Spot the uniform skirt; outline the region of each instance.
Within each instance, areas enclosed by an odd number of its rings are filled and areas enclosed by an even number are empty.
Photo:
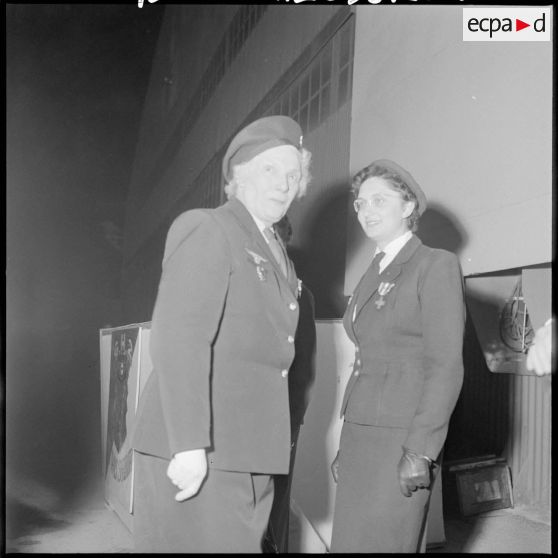
[[[178,491],[166,475],[169,461],[161,458],[136,452],[134,466],[134,493],[133,526],[134,551],[144,553],[260,553],[263,536],[266,530],[273,499],[273,483],[270,475],[226,471],[210,469],[197,495],[182,502],[177,502],[174,497]]]
[[[423,545],[426,520],[431,491],[426,489],[420,489],[412,493],[411,497],[403,497],[399,487],[397,466],[402,454],[402,447],[407,435],[407,430],[402,428],[385,428],[344,422],[340,441],[338,479],[332,533],[331,552],[392,553],[417,553],[424,549]]]

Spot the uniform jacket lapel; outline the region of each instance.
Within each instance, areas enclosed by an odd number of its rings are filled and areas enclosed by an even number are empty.
[[[241,202],[233,198],[228,202],[231,210],[247,234],[252,240],[255,246],[254,251],[262,255],[270,262],[273,269],[275,277],[281,291],[284,291],[287,287],[293,296],[297,297],[298,281],[295,269],[293,264],[289,257],[281,239],[278,239],[286,256],[288,271],[288,276],[285,277],[280,267],[269,246],[251,215]]]
[[[285,302],[295,302],[298,286],[293,264],[287,256],[287,263],[289,267],[289,279],[285,277],[280,267],[258,227],[251,215],[242,203],[233,198],[227,202],[228,208],[234,216],[246,234],[247,240],[246,249],[264,257],[268,262],[266,268],[274,273],[268,275],[266,282],[270,283],[274,282],[278,288],[273,289],[279,298],[280,306],[284,306]],[[281,312],[272,311],[268,305],[264,305],[271,321],[278,327],[277,321],[281,315]]]
[[[394,259],[381,273],[377,275],[371,272],[371,265],[368,269],[355,290],[352,301],[353,307],[351,311],[352,323],[357,319],[362,310],[378,290],[379,285],[383,282],[394,282],[401,272],[402,267],[413,255],[422,243],[414,234],[410,240],[406,243]]]
[[[396,256],[392,262],[386,267],[380,276],[382,282],[393,282],[400,273],[404,264],[410,260],[417,250],[422,244],[421,240],[417,236],[413,235]]]
[[[246,234],[249,240],[249,249],[253,248],[255,252],[262,255],[269,261],[273,263],[274,259],[273,255],[264,239],[255,222],[248,211],[241,202],[233,198],[227,202],[227,208],[231,211]]]

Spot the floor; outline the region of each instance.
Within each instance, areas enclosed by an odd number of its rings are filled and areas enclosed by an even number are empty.
[[[132,538],[130,533],[114,512],[108,508],[102,499],[98,497],[64,512],[47,509],[44,501],[42,507],[27,502],[8,500],[7,507],[6,552],[29,553],[132,553]],[[551,536],[550,515],[534,508],[516,507],[465,518],[453,513],[446,514],[445,525],[446,543],[442,548],[428,549],[427,553],[551,553]],[[292,541],[296,547],[297,533],[292,533]]]
[[[512,508],[506,508],[464,517],[461,512],[455,482],[451,475],[445,474],[443,499],[445,542],[444,547],[428,549],[428,553],[534,553],[551,554],[551,516],[550,509],[539,505],[538,507],[517,504]]]
[[[517,507],[513,509],[504,509],[466,518],[445,518],[445,525],[446,543],[442,548],[428,549],[427,553],[479,553],[483,554],[496,553],[514,554],[519,553],[551,554],[551,535],[550,516],[543,514],[537,508]]]

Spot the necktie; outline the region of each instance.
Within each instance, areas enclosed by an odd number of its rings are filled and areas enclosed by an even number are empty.
[[[373,274],[375,276],[379,274],[379,270],[380,262],[384,256],[385,254],[384,252],[380,251],[374,257],[372,261],[371,267],[371,271]]]
[[[286,257],[284,251],[277,238],[274,232],[270,227],[265,227],[263,232],[267,240],[268,240],[269,246],[283,273],[286,278],[288,273],[287,268],[287,264]]]
[[[361,302],[363,296],[366,296],[366,293],[371,292],[367,289],[368,283],[375,282],[375,278],[379,275],[379,265],[385,253],[380,251],[375,255],[373,259],[370,267],[363,280],[362,286],[359,290],[361,294],[360,293],[360,298],[355,299],[352,317],[353,323],[356,317],[357,307]]]

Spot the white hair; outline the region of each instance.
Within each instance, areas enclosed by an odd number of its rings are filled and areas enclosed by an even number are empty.
[[[225,185],[224,190],[228,199],[235,197],[239,183],[246,174],[252,168],[254,157],[250,160],[233,166],[232,171],[233,176]],[[312,156],[311,152],[304,148],[301,148],[298,152],[300,156],[301,168],[301,177],[298,191],[296,197],[299,198],[305,195],[309,182],[311,181],[310,166]]]

